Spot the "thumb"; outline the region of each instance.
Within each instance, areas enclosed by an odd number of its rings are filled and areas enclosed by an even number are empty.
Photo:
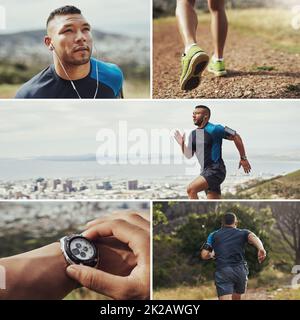
[[[94,291],[108,296],[114,298],[118,298],[119,293],[120,289],[120,286],[124,285],[124,281],[125,281],[124,277],[116,276],[87,266],[79,265],[70,265],[66,270],[69,277],[70,277],[78,282],[83,286]]]

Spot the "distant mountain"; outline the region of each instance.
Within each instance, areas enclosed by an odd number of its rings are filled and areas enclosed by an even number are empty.
[[[290,8],[299,4],[299,0],[226,0],[226,8],[238,9],[237,8],[241,9],[250,8],[269,7],[278,6],[283,7]],[[153,0],[153,15],[155,19],[162,16],[170,15],[175,16],[176,1],[172,0]],[[207,0],[200,0],[196,2],[196,8],[198,9],[207,10],[208,6],[207,5]]]
[[[94,30],[93,33],[94,43],[98,51],[98,59],[105,60],[122,65],[126,65],[130,64],[137,65],[149,65],[150,50],[149,47],[149,41],[145,39],[125,36],[123,35],[106,33],[101,31]],[[8,34],[0,34],[0,60],[5,60],[14,63],[16,62],[25,63],[29,66],[32,65],[37,65],[46,66],[52,62],[51,54],[44,44],[43,41],[45,34],[45,30],[34,30]],[[93,53],[96,58],[95,49],[94,48]]]
[[[46,156],[34,157],[33,160],[52,161],[96,161],[96,157],[95,154],[84,154],[86,155],[81,155],[63,156]]]

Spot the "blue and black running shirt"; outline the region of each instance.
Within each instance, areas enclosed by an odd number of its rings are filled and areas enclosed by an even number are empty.
[[[208,122],[204,128],[198,128],[192,131],[189,137],[188,147],[192,152],[193,156],[195,154],[203,170],[212,164],[220,162],[223,162],[222,157],[222,139],[228,139],[237,133],[228,127],[224,127],[221,125],[216,125]]]
[[[114,64],[101,61],[91,58],[90,60],[91,66],[89,74],[84,78],[77,80],[73,80],[76,88],[82,98],[93,98],[96,91],[97,80],[96,69],[96,63],[98,68],[98,80],[99,84],[98,91],[96,98],[120,98],[122,94],[123,78],[123,74],[120,68]],[[70,81],[63,79],[57,75],[54,65],[52,64],[24,84],[18,91],[15,98],[50,98],[48,99],[57,98],[78,98],[77,94],[73,88]]]
[[[250,231],[246,229],[242,229],[230,227],[223,227],[218,230],[213,232],[209,235],[206,243],[214,250],[215,254],[216,261],[216,265],[217,269],[229,266],[233,266],[242,264],[246,265],[245,254],[245,246],[248,242],[248,238]]]

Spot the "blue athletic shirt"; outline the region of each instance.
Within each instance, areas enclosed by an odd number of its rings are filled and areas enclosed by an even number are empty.
[[[101,61],[91,58],[90,61],[91,66],[89,74],[85,77],[81,79],[73,81],[77,90],[82,98],[93,98],[96,90],[96,81],[97,77],[96,70],[96,63],[98,66],[98,78],[99,86],[96,98],[120,98],[123,84],[123,74],[120,68],[114,64]],[[52,64],[24,84],[17,92],[15,98],[79,98],[72,86],[70,81],[63,79],[57,75],[54,65]]]
[[[235,135],[235,131],[221,125],[216,125],[208,122],[204,128],[198,128],[192,131],[189,137],[188,146],[189,149],[192,150],[192,155],[196,154],[198,160],[203,170],[204,169],[211,164],[219,162],[223,162],[222,157],[222,139],[228,139],[232,134],[233,131]]]
[[[222,228],[209,234],[207,240],[207,244],[209,244],[215,252],[216,264],[217,269],[222,268],[228,266],[233,266],[243,264],[247,265],[245,258],[245,246],[248,242],[248,236],[250,232],[249,230],[230,227],[222,227]]]

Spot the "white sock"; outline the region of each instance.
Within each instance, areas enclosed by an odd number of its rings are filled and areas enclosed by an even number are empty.
[[[223,61],[224,60],[223,56],[222,58],[216,58],[216,57],[214,54],[212,57],[212,61],[215,62],[219,61]]]
[[[185,54],[187,54],[187,53],[190,49],[191,47],[197,45],[197,43],[193,43],[185,47]]]

